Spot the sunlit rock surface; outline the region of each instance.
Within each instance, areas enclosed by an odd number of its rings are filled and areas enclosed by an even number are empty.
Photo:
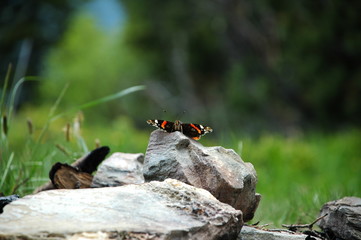
[[[235,239],[242,226],[242,213],[228,205],[220,202],[205,190],[193,187],[176,180],[170,179],[163,182],[155,181],[137,185],[133,184],[117,187],[69,190],[51,190],[24,197],[5,206],[4,213],[0,215],[0,239],[21,239],[25,238],[34,239],[42,238],[47,239],[75,237],[73,239],[80,239],[85,236],[129,236],[133,235],[142,236],[151,236],[156,239]]]

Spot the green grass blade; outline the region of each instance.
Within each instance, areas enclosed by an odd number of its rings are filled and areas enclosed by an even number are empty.
[[[140,85],[138,86],[134,86],[121,91],[111,95],[95,100],[79,106],[78,108],[81,109],[89,108],[90,107],[103,103],[120,98],[131,93],[145,89],[145,87],[144,85]]]
[[[13,65],[9,64],[7,73],[5,79],[2,92],[0,103],[0,110],[1,116],[5,110],[5,102],[4,104],[5,100],[6,92],[7,90],[10,77],[11,70]]]
[[[53,117],[55,113],[55,112],[59,105],[69,86],[69,83],[67,83],[64,87],[60,94],[59,95],[56,101],[52,107],[49,113],[49,119]]]
[[[7,162],[6,168],[5,169],[3,173],[3,175],[1,179],[0,185],[0,189],[2,189],[4,183],[8,173],[11,166],[12,161],[13,161],[14,156],[14,152],[12,152]]]
[[[0,101],[0,149],[4,150],[4,147],[6,139],[6,133],[7,125],[6,127],[7,122],[6,110],[6,102],[5,104],[6,98],[6,94],[10,77],[12,66],[13,65],[9,64],[6,76],[5,75],[4,83],[2,91],[2,93]],[[2,152],[1,155],[3,155]]]
[[[85,109],[91,107],[107,102],[123,97],[131,93],[145,89],[145,86],[143,85],[137,85],[139,86],[135,86],[125,89],[114,94],[103,97],[78,106],[70,110],[56,116],[51,120],[55,120],[60,117],[70,112],[78,111],[82,109]]]
[[[14,86],[14,87],[11,92],[10,96],[10,100],[8,108],[8,114],[9,122],[11,122],[11,118],[15,103],[15,99],[19,89],[22,84],[26,81],[35,81],[40,79],[37,77],[31,76],[27,76],[29,77],[24,77],[19,80]]]
[[[59,105],[61,100],[65,94],[65,93],[69,86],[69,82],[68,84],[66,84],[59,95],[57,99],[51,108],[49,112],[48,118],[44,126],[41,131],[37,140],[39,142],[41,141],[49,127],[50,123],[53,119],[53,117],[57,108]]]

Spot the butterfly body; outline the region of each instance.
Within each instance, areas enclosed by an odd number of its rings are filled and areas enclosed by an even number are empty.
[[[170,133],[171,132],[179,131],[181,132],[188,137],[189,137],[195,140],[198,140],[205,134],[213,131],[212,128],[198,124],[188,123],[182,123],[181,121],[177,120],[174,122],[167,121],[165,120],[148,120],[147,123],[158,128]]]

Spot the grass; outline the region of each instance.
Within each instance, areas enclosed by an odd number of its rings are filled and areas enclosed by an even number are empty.
[[[361,196],[361,179],[360,175],[361,169],[361,131],[353,129],[348,131],[331,135],[311,133],[303,137],[287,138],[271,135],[265,135],[256,140],[246,140],[242,142],[242,157],[244,161],[253,163],[258,175],[257,192],[262,193],[262,199],[254,220],[280,227],[281,224],[304,223],[311,223],[317,216],[319,211],[325,202],[348,196]]]
[[[1,144],[6,147],[1,149],[0,171],[2,174],[0,177],[0,191],[7,195],[16,193],[22,196],[29,194],[36,188],[49,180],[48,175],[51,166],[57,162],[62,162],[71,163],[98,146],[102,145],[106,145],[110,147],[112,152],[122,151],[125,152],[145,152],[148,136],[146,132],[137,131],[131,123],[129,119],[121,116],[107,126],[101,125],[99,126],[89,125],[81,112],[71,115],[72,120],[65,118],[59,118],[47,126],[47,120],[40,121],[41,116],[46,116],[43,109],[38,109],[28,108],[14,118],[5,139],[3,138]],[[29,130],[29,124],[31,125],[32,133]]]
[[[77,106],[67,111],[58,112],[58,106],[66,91],[67,86],[61,91],[57,99],[46,113],[41,107],[31,107],[29,112],[25,110],[14,115],[14,111],[15,101],[20,87],[25,81],[32,80],[36,80],[36,78],[23,78],[16,82],[11,89],[8,88],[9,78],[11,70],[10,66],[4,82],[0,100],[0,114],[1,118],[0,141],[0,184],[0,193],[6,195],[17,193],[22,196],[31,193],[35,188],[48,181],[48,173],[52,165],[58,161],[70,163],[87,153],[92,149],[96,147],[96,144],[89,148],[87,142],[83,136],[82,131],[83,117],[80,110],[84,109],[108,102],[122,97],[136,91],[143,90],[144,86],[134,86],[105,97],[91,101],[82,105]],[[70,113],[74,118],[71,124],[68,120]],[[34,118],[38,121],[30,120]]]

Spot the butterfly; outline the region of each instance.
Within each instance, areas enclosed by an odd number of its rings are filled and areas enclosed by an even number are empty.
[[[201,137],[207,133],[211,132],[214,130],[212,128],[198,124],[188,123],[182,123],[181,121],[177,120],[174,122],[172,122],[164,120],[147,120],[147,123],[158,128],[170,133],[171,132],[179,131],[181,132],[188,137],[189,137],[195,140],[199,140]]]

